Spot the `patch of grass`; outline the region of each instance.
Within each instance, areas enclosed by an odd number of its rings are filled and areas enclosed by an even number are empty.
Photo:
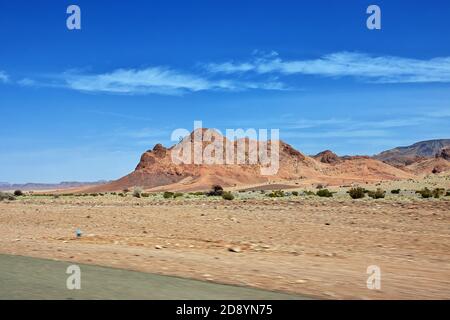
[[[356,187],[358,188],[351,188],[348,192],[351,198],[354,199],[360,199],[365,197],[365,189],[360,187]]]
[[[320,197],[333,197],[333,193],[331,192],[327,189],[322,189],[318,191],[317,191],[316,195]]]
[[[234,200],[234,195],[230,192],[223,192],[222,197],[225,200]]]

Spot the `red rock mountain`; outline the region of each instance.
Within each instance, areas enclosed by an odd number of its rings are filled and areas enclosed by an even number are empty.
[[[266,176],[261,173],[262,164],[248,164],[251,155],[248,145],[256,141],[245,139],[230,142],[224,137],[217,134],[210,142],[201,142],[200,149],[202,153],[211,148],[215,142],[224,141],[223,146],[214,150],[213,154],[221,152],[226,155],[227,148],[233,148],[236,152],[238,145],[244,146],[245,152],[245,164],[176,164],[172,159],[172,153],[182,146],[193,151],[194,134],[205,135],[206,129],[193,133],[178,144],[168,148],[158,144],[152,149],[142,155],[139,163],[133,172],[113,182],[87,189],[91,192],[104,191],[117,191],[138,186],[151,191],[171,190],[182,191],[207,190],[214,184],[219,184],[225,187],[233,187],[281,183],[294,183],[298,185],[317,183],[323,183],[333,185],[347,184],[354,182],[373,182],[383,180],[404,179],[413,177],[412,171],[404,171],[382,162],[368,157],[354,157],[340,158],[330,151],[323,152],[314,157],[308,157],[283,141],[279,141],[279,169],[275,175]],[[268,154],[272,151],[272,143],[270,140],[267,144]],[[185,143],[192,143],[187,148]],[[233,160],[236,161],[236,155]]]

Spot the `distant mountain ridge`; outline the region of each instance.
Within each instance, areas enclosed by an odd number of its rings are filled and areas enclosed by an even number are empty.
[[[61,190],[74,188],[81,187],[94,186],[104,184],[110,181],[105,181],[101,181],[91,182],[62,182],[53,184],[51,183],[35,183],[15,184],[11,184],[7,182],[0,182],[0,191],[17,190],[27,191],[32,190]]]
[[[403,166],[412,164],[418,161],[426,159],[435,157],[441,154],[442,150],[450,147],[450,139],[438,139],[436,140],[431,140],[418,142],[412,145],[403,147],[399,147],[385,151],[384,151],[377,155],[373,156],[373,158],[395,166]]]

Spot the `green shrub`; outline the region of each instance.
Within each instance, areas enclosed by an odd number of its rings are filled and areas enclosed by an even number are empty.
[[[223,188],[219,185],[215,185],[213,186],[211,191],[207,193],[207,196],[222,196],[223,192],[224,192]]]
[[[184,194],[179,192],[175,193],[174,194],[173,196],[174,198],[183,197]]]
[[[126,197],[126,194],[124,193],[119,193],[118,195],[121,197]]]
[[[280,190],[274,190],[276,191],[272,191],[269,195],[268,193],[268,197],[276,198],[280,197],[284,197],[285,195],[284,191]]]
[[[307,190],[303,192],[305,193],[304,194],[307,196],[317,196],[315,195],[317,194],[312,191]]]
[[[375,191],[369,191],[368,195],[370,195],[368,196],[374,199],[378,199],[385,198],[385,194],[386,192],[379,188]]]
[[[358,188],[351,188],[348,192],[351,198],[354,199],[360,199],[365,197],[365,189],[360,187],[356,187]]]
[[[22,191],[20,190],[15,190],[14,192],[14,196],[19,197],[19,196],[23,196],[24,195]]]
[[[320,197],[331,197],[334,195],[327,189],[319,189],[321,190],[317,191],[316,195]]]
[[[450,190],[447,190],[445,197],[446,196],[450,196]]]
[[[145,198],[147,198],[151,195],[148,193],[142,193],[141,196]]]
[[[225,200],[234,200],[234,195],[230,192],[223,192],[222,197]]]
[[[174,194],[173,192],[166,192],[168,191],[164,192],[163,197],[164,199],[168,199],[173,198]]]
[[[294,196],[299,196],[299,192],[297,191],[293,191],[292,194]]]
[[[398,189],[393,189],[395,190],[391,190],[391,194],[400,194],[400,191],[402,190]]]

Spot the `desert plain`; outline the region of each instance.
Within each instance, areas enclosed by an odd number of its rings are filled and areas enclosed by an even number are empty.
[[[303,194],[304,188],[298,187],[299,196],[289,193],[283,198],[270,198],[265,191],[232,191],[236,199],[228,201],[221,198],[186,193],[175,199],[164,199],[161,193],[150,194],[146,197],[136,198],[130,193],[122,197],[109,193],[80,196],[75,194],[53,196],[25,194],[13,201],[0,201],[0,253],[52,259],[104,266],[263,289],[322,299],[448,299],[450,295],[450,197],[423,199],[413,191],[425,187],[450,189],[450,178],[446,175],[435,175],[419,180],[403,180],[363,185],[368,189],[382,188],[387,191],[385,199],[351,199],[343,187],[332,187],[333,197],[327,198]],[[381,290],[370,290],[367,286],[367,268],[374,265],[381,269]],[[392,194],[388,191],[397,188],[403,189],[400,194]],[[83,232],[81,238],[74,235],[77,228]]]

